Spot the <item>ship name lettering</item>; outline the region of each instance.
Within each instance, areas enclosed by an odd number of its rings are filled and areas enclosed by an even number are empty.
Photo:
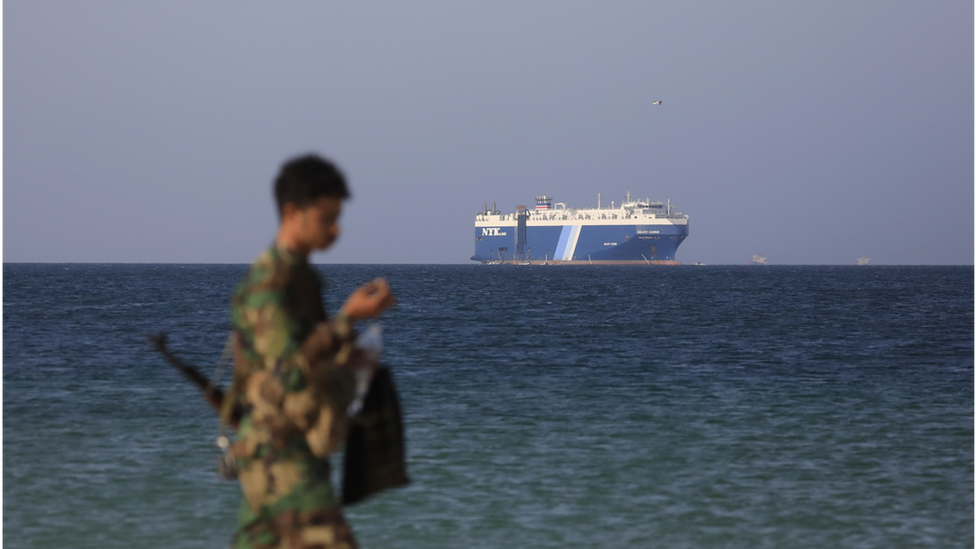
[[[661,232],[659,231],[652,231],[644,230],[641,230],[637,231],[637,234],[658,234]]]

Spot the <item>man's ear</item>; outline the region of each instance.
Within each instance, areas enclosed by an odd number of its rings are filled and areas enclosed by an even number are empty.
[[[281,211],[281,222],[283,223],[287,220],[295,216],[299,209],[294,203],[289,202],[282,204]]]

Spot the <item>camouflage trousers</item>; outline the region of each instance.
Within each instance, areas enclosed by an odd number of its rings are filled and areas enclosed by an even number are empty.
[[[231,544],[232,549],[356,549],[356,542],[338,506],[329,508],[301,511],[294,509],[279,513],[269,520],[254,520],[242,526],[235,535]],[[250,509],[245,501],[244,506],[249,514]]]
[[[245,495],[239,514],[239,529],[235,534],[231,545],[233,549],[356,549],[356,542],[333,493],[329,474],[330,468],[327,460],[319,460],[309,455],[301,457],[292,455],[290,459],[282,459],[260,452],[261,457],[238,459],[239,478]]]

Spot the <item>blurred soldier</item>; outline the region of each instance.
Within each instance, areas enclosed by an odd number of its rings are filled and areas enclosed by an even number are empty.
[[[285,163],[275,182],[275,194],[281,223],[274,243],[259,256],[232,296],[231,318],[235,332],[235,377],[221,415],[226,423],[234,405],[244,408],[233,450],[244,497],[239,516],[240,527],[231,543],[234,548],[356,548],[355,540],[343,516],[330,481],[329,457],[345,439],[348,422],[346,411],[355,394],[355,381],[349,368],[341,366],[349,360],[354,337],[351,325],[354,321],[380,316],[395,300],[386,282],[379,278],[357,289],[330,320],[321,302],[322,282],[307,260],[311,251],[328,249],[339,235],[338,221],[344,199],[350,197],[343,176],[332,163],[311,154]]]

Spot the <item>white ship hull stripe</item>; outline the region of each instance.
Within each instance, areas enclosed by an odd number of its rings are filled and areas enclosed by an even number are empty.
[[[581,230],[581,225],[572,225],[570,226],[564,226],[562,232],[563,233],[568,233],[568,237],[561,259],[565,260],[569,260],[573,258],[580,234]],[[562,241],[562,234],[560,239]]]

